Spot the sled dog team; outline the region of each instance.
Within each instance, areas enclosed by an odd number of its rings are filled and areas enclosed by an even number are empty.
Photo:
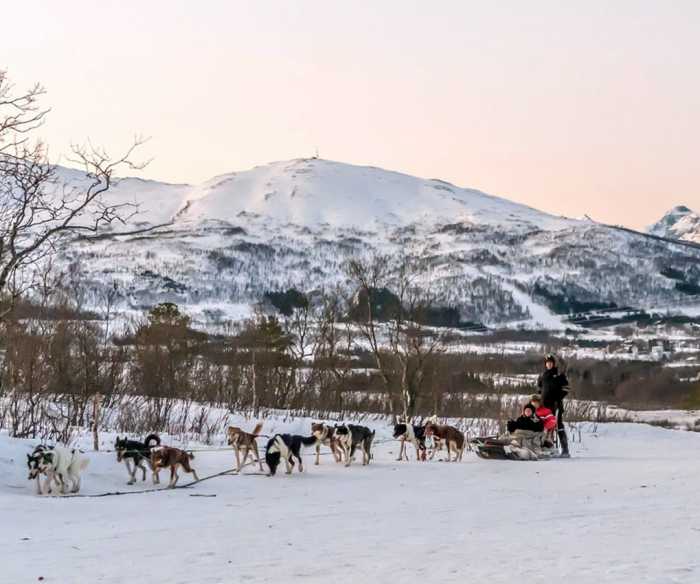
[[[561,448],[560,457],[569,458],[568,443],[563,420],[563,401],[567,394],[568,381],[563,373],[559,373],[554,355],[545,355],[545,370],[538,380],[539,394],[533,395],[523,409],[520,417],[507,423],[509,434],[517,437],[518,433],[536,437],[537,444],[517,444],[495,437],[472,439],[480,456],[487,458],[499,457],[522,459],[538,459],[539,448],[554,449],[555,434]],[[265,460],[271,477],[284,460],[287,475],[291,474],[295,465],[303,472],[302,447],[316,446],[315,464],[319,465],[321,445],[329,448],[336,462],[349,467],[358,448],[362,453],[362,464],[367,465],[372,459],[371,450],[375,432],[364,426],[350,424],[332,425],[313,422],[310,436],[279,433],[269,438],[265,451]],[[141,470],[142,481],[146,480],[147,468],[151,470],[154,484],[159,484],[159,470],[170,469],[169,489],[175,487],[179,478],[178,469],[193,475],[195,482],[200,479],[190,463],[194,455],[178,448],[163,446],[159,437],[151,433],[143,442],[117,437],[115,447],[118,463],[124,462],[129,476],[128,484],[135,484],[137,470]],[[29,480],[36,480],[38,494],[46,494],[53,491],[53,484],[62,495],[69,483],[71,493],[79,493],[81,472],[87,467],[88,460],[81,451],[64,447],[39,445],[28,456]],[[464,434],[455,427],[438,423],[434,415],[423,424],[414,424],[409,420],[398,420],[394,427],[393,437],[400,440],[399,460],[408,460],[406,442],[413,443],[418,461],[432,460],[444,443],[447,450],[447,462],[461,461],[466,443]],[[257,438],[261,437],[262,423],[258,423],[251,432],[232,426],[227,429],[228,444],[233,447],[236,459],[236,471],[240,472],[249,457],[264,471],[257,444]],[[42,474],[45,478],[43,485],[41,481]]]
[[[358,449],[362,454],[362,465],[368,465],[372,459],[372,448],[375,432],[364,426],[351,424],[331,425],[321,422],[312,424],[310,437],[279,432],[269,439],[265,451],[265,461],[269,469],[269,476],[275,475],[280,464],[284,462],[287,475],[291,474],[296,464],[303,473],[302,447],[315,446],[315,464],[319,465],[321,445],[328,447],[336,462],[350,466]],[[127,485],[137,482],[137,472],[141,470],[141,480],[145,482],[148,469],[152,472],[153,484],[160,484],[159,470],[170,469],[169,488],[175,488],[179,478],[178,469],[191,474],[196,482],[200,479],[191,464],[194,455],[181,449],[162,445],[159,435],[151,434],[142,441],[117,437],[115,443],[116,461],[125,465],[129,478]],[[38,495],[54,492],[53,484],[62,495],[69,483],[71,494],[80,490],[80,474],[87,466],[88,460],[80,450],[61,447],[40,445],[28,456],[29,480],[36,480]],[[432,460],[443,444],[447,448],[447,462],[461,461],[466,443],[465,435],[453,426],[440,424],[434,416],[421,425],[399,420],[394,426],[393,437],[401,442],[398,461],[408,460],[406,443],[410,442],[415,448],[418,461]],[[259,422],[250,433],[234,425],[227,429],[228,444],[233,447],[236,461],[236,471],[240,472],[249,459],[264,471],[257,444],[263,424]],[[41,475],[46,478],[42,485]]]
[[[295,465],[303,472],[301,450],[303,446],[316,446],[316,464],[319,465],[321,444],[330,448],[336,462],[343,462],[349,467],[358,449],[362,452],[362,465],[368,465],[372,458],[371,450],[375,432],[364,426],[345,424],[332,426],[322,423],[313,423],[311,436],[276,434],[268,441],[265,452],[265,460],[269,468],[269,476],[275,475],[279,464],[284,461],[287,475],[291,473]],[[154,484],[160,484],[159,470],[170,469],[169,488],[175,488],[179,478],[178,469],[191,474],[196,482],[200,479],[191,464],[194,455],[181,449],[162,445],[159,435],[151,434],[143,441],[117,437],[115,444],[117,462],[125,464],[129,478],[127,484],[134,484],[137,479],[137,471],[141,470],[141,480],[146,481],[147,470],[151,470]],[[80,450],[54,446],[38,445],[27,458],[30,480],[36,480],[38,494],[48,494],[57,491],[64,495],[68,484],[72,493],[78,493],[80,488],[80,473],[85,470],[89,461]],[[227,429],[228,444],[233,447],[236,458],[236,471],[240,471],[250,457],[264,471],[256,440],[260,435],[263,424],[259,422],[251,432],[232,426]]]

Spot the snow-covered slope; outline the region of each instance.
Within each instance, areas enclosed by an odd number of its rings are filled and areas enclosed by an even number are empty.
[[[136,203],[141,211],[127,226],[115,226],[98,238],[77,240],[64,249],[63,259],[85,282],[87,300],[95,306],[103,304],[104,292],[117,284],[121,308],[142,311],[161,301],[177,302],[205,325],[247,313],[246,305],[260,300],[266,292],[294,288],[308,292],[339,285],[349,289],[344,267],[349,259],[380,253],[389,256],[390,268],[407,256],[420,260],[424,271],[423,283],[441,305],[459,308],[463,319],[493,325],[564,328],[562,313],[603,306],[672,307],[675,311],[694,299],[700,277],[700,251],[585,221],[552,216],[517,203],[433,179],[422,179],[380,169],[315,159],[302,159],[273,163],[242,172],[222,175],[195,187],[124,178],[109,195],[109,201]],[[120,236],[145,225],[164,225],[149,232]]]
[[[105,204],[112,205],[124,204],[130,206],[125,211],[124,215],[132,215],[130,222],[133,225],[157,225],[171,222],[176,213],[192,190],[192,186],[185,184],[173,184],[133,177],[114,179],[114,184],[106,194],[102,196]],[[63,192],[67,189],[76,189],[77,193],[91,184],[84,172],[75,169],[63,167],[56,167],[56,187],[58,191]]]
[[[693,242],[700,243],[700,215],[699,215],[684,205],[680,205],[673,208],[662,217],[663,218],[648,228],[648,232],[654,235]]]
[[[527,228],[557,229],[567,226],[569,222],[522,205],[475,190],[460,188],[440,180],[427,180],[386,170],[317,159],[299,159],[260,166],[248,171],[218,176],[192,191],[178,221],[224,220],[233,221],[243,216],[258,215],[280,222],[313,227],[321,225],[336,227],[363,227],[386,224],[397,226],[419,223],[454,222]]]

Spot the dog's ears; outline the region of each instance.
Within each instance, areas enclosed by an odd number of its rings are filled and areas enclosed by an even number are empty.
[[[32,460],[32,456],[29,454],[27,454],[28,463],[29,462]]]

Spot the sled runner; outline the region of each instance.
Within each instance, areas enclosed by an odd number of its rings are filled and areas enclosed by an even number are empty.
[[[544,433],[525,430],[517,430],[513,433],[500,437],[496,436],[475,438],[471,441],[476,453],[480,458],[502,460],[539,460],[552,458],[558,456],[556,449],[543,446],[544,438]]]

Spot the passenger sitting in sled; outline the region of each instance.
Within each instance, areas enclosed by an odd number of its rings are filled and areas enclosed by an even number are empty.
[[[544,431],[544,424],[535,414],[535,406],[529,402],[523,406],[522,414],[515,420],[508,421],[507,426],[508,432],[512,434],[519,430],[539,433]]]
[[[552,448],[554,445],[554,436],[557,426],[557,422],[556,417],[550,409],[543,406],[541,398],[539,395],[533,395],[530,400],[530,404],[534,407],[536,417],[542,422],[545,433],[545,438],[543,443],[543,447],[548,448]]]

